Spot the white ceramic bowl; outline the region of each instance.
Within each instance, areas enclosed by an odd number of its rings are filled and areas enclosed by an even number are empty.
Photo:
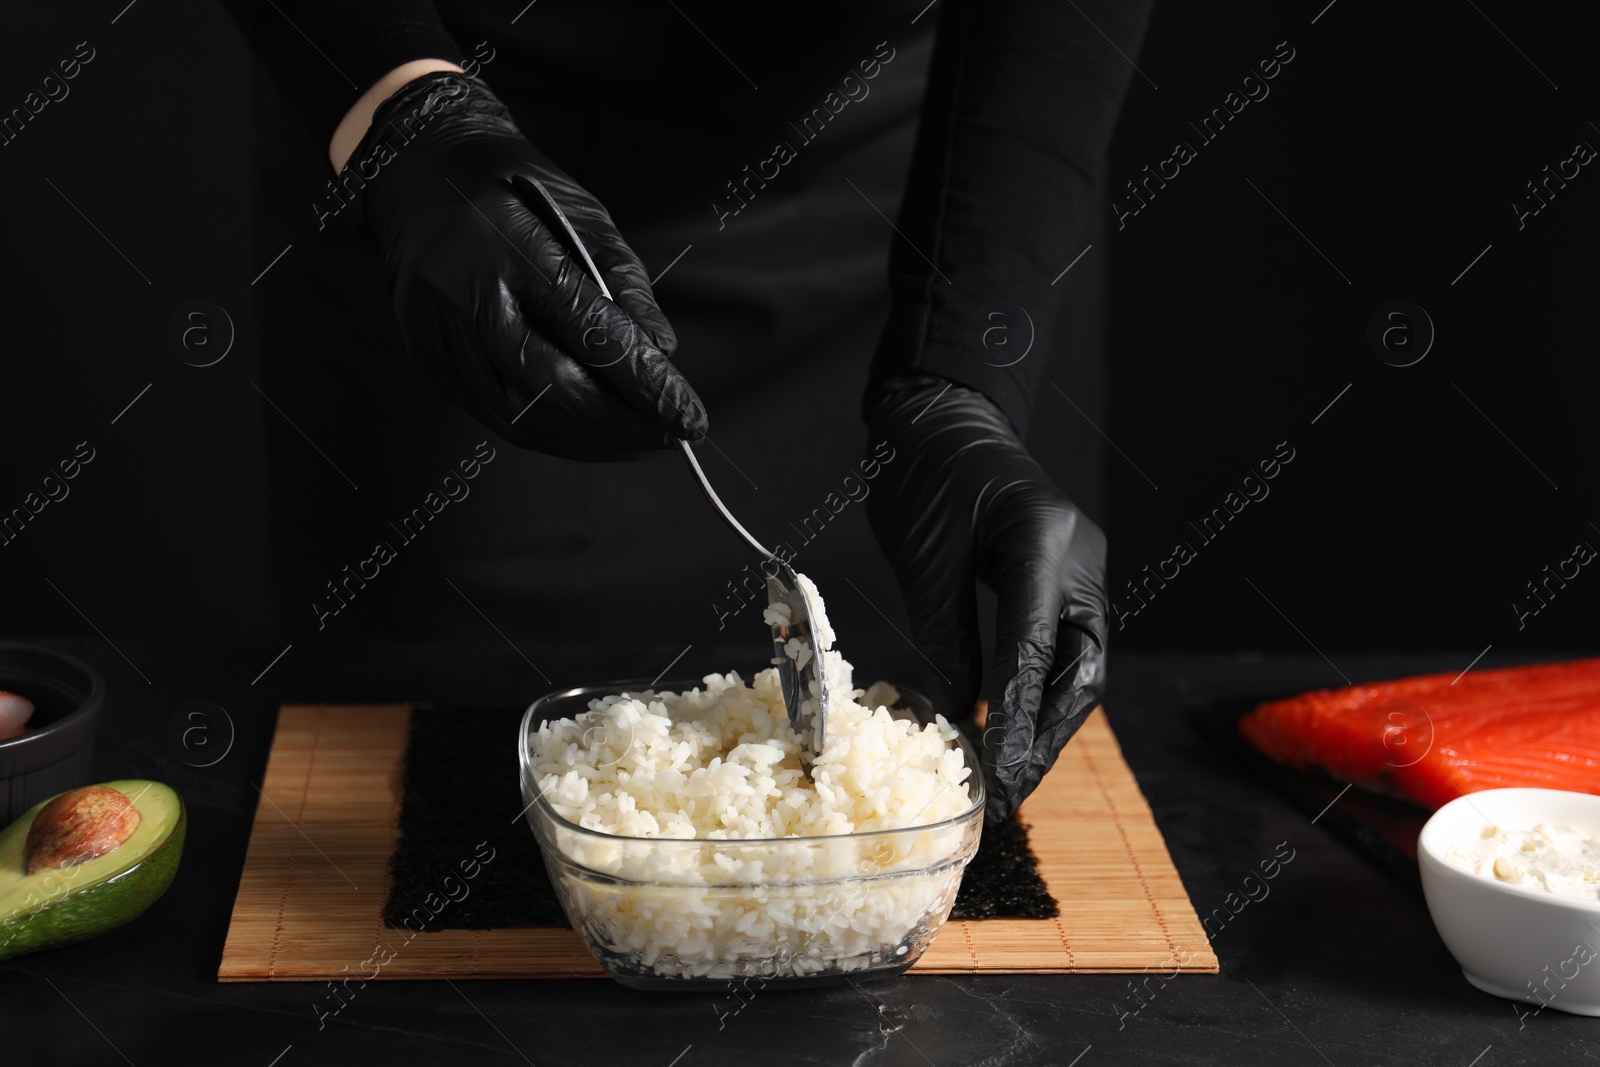
[[[1436,929],[1472,985],[1491,994],[1582,1015],[1600,1016],[1600,903],[1507,884],[1454,865],[1444,858],[1451,844],[1473,845],[1487,823],[1524,830],[1540,823],[1564,823],[1600,829],[1600,795],[1534,788],[1509,788],[1474,792],[1447,803],[1426,823],[1419,837],[1418,854],[1423,891]]]

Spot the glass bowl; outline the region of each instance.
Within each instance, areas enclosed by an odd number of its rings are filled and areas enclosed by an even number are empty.
[[[560,816],[542,795],[532,768],[530,739],[544,720],[578,716],[592,699],[622,692],[680,692],[702,686],[700,680],[663,682],[625,681],[562,690],[535,700],[523,718],[518,744],[526,817],[538,841],[552,883],[571,924],[609,975],[625,986],[652,989],[724,988],[731,980],[793,986],[890,977],[902,973],[922,955],[948,917],[965,867],[976,851],[982,828],[984,796],[977,754],[963,734],[958,740],[972,773],[966,784],[974,800],[961,814],[938,822],[894,830],[815,837],[725,840],[624,837],[584,828]],[[931,722],[932,706],[921,695],[902,689],[895,713]]]

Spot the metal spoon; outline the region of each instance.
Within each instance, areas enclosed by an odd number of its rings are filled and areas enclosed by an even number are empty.
[[[764,546],[742,526],[721,501],[701,467],[688,441],[677,442],[704,494],[727,525],[762,558],[761,571],[766,580],[769,606],[781,603],[788,606],[789,623],[771,626],[774,662],[777,667],[788,716],[794,730],[807,742],[800,759],[808,774],[816,756],[822,751],[830,697],[827,665],[815,637],[812,619],[821,614],[791,566]],[[614,298],[577,233],[542,181],[519,175],[512,178],[512,185],[527,194],[545,223],[563,232],[607,300]],[[804,701],[809,692],[816,693],[815,712],[807,712]],[[790,640],[801,641],[796,658],[787,653]]]
[[[769,606],[781,603],[788,606],[789,623],[771,625],[774,654],[773,663],[777,666],[790,722],[798,733],[809,742],[801,757],[808,774],[816,755],[822,751],[829,700],[829,681],[822,651],[818,646],[811,620],[818,614],[812,599],[789,564],[763,546],[734,517],[715,492],[687,441],[677,442],[707,498],[728,526],[762,557],[761,571],[766,580]],[[814,714],[807,713],[803,704],[808,691],[818,694]],[[798,657],[792,659],[787,650],[790,641],[797,638],[802,642]]]

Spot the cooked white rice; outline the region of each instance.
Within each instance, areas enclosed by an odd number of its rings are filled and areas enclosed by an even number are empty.
[[[591,939],[645,973],[712,977],[860,969],[896,961],[944,921],[962,868],[949,862],[965,844],[962,826],[867,839],[843,836],[921,826],[949,819],[971,808],[966,762],[955,731],[941,716],[927,726],[890,712],[899,695],[887,684],[854,689],[852,666],[830,647],[833,637],[814,587],[813,627],[829,669],[831,696],[825,743],[807,778],[800,764],[802,741],[789,724],[776,669],[763,670],[747,685],[737,673],[707,675],[701,687],[684,692],[623,693],[597,699],[577,718],[546,721],[530,739],[533,771],[543,795],[562,818],[583,828],[642,841],[623,842],[555,829],[555,846],[564,857],[593,871],[645,885],[623,887],[570,874],[558,878]]]

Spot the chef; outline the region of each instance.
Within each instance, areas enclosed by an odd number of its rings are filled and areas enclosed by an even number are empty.
[[[234,0],[233,13],[264,62],[261,240],[291,244],[284,266],[259,284],[267,394],[306,440],[273,474],[276,504],[322,532],[393,524],[414,473],[472,461],[481,473],[450,507],[460,513],[389,551],[430,556],[476,619],[536,614],[559,636],[609,602],[636,622],[652,598],[697,585],[722,629],[737,610],[731,538],[715,553],[686,474],[637,460],[688,439],[720,482],[757,487],[748,466],[788,482],[794,562],[837,598],[828,576],[848,571],[855,545],[819,522],[858,502],[904,593],[914,643],[947,710],[990,698],[983,748],[991,818],[1005,817],[1035,788],[1104,688],[1107,619],[1104,534],[1045,473],[1024,442],[1051,350],[1068,348],[1061,277],[1105,222],[1097,183],[1148,13],[1148,0],[943,0],[863,5],[826,0],[753,18],[744,7],[637,0],[497,4],[481,0]],[[289,585],[345,572],[367,543],[327,536],[309,546],[278,530]],[[541,181],[581,236],[611,293],[610,300],[529,199],[521,178]],[[985,695],[977,585],[993,589],[997,612]],[[325,583],[341,604],[390,595],[377,568],[371,581]],[[1055,373],[1099,384],[1087,348],[1063,353]],[[332,601],[312,588],[317,629],[341,626]],[[285,599],[307,625],[304,596]],[[866,433],[845,418],[859,402]],[[447,414],[423,382],[461,410]]]

